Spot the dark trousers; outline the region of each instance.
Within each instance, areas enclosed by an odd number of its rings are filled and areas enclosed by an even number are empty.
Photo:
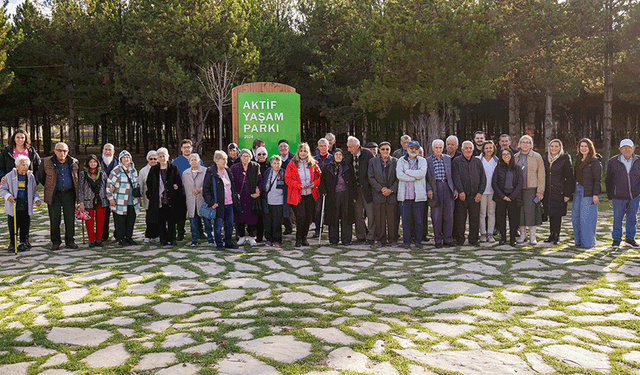
[[[479,238],[479,224],[480,202],[476,203],[473,195],[467,195],[465,201],[457,200],[455,206],[456,235],[455,239],[458,244],[464,243],[465,239],[465,230],[468,215],[469,220],[469,232],[468,239],[470,244],[474,244],[478,242]]]
[[[116,232],[118,241],[122,241],[124,239],[132,240],[134,226],[136,217],[135,206],[133,205],[128,205],[127,210],[127,214],[123,215],[115,214],[115,225],[117,229]]]
[[[169,243],[175,241],[175,220],[172,215],[170,206],[164,205],[159,208],[158,215],[159,236],[161,243]]]
[[[30,217],[27,210],[16,210],[16,225],[18,230],[20,243],[24,243],[28,237],[30,226]],[[14,218],[12,215],[8,215],[8,219],[10,240],[10,244],[14,244],[15,237],[14,228]]]
[[[404,200],[402,206],[403,237],[403,241],[405,245],[412,243],[420,244],[422,240],[423,220],[425,202],[417,202],[414,200]]]
[[[315,235],[319,235],[320,231],[320,227],[322,218],[322,201],[323,203],[322,197],[316,201],[315,212],[314,222],[316,227],[315,228]],[[326,222],[326,216],[324,221]]]
[[[244,223],[236,223],[237,235],[240,237],[244,237],[247,232],[250,237],[254,237],[256,229],[256,225],[248,225]],[[245,224],[246,226],[246,233],[245,230]]]
[[[262,242],[263,238],[265,235],[265,230],[264,215],[258,215],[258,220],[256,226],[256,241],[258,242]]]
[[[351,243],[352,239],[352,225],[349,221],[349,208],[348,195],[346,191],[336,193],[336,201],[335,212],[338,217],[334,220],[330,220],[329,231],[329,242],[336,245],[340,239],[344,245]]]
[[[264,214],[264,233],[267,241],[272,242],[282,242],[282,227],[281,223],[283,216],[283,205],[268,205],[268,211],[270,212]]]
[[[114,215],[114,219],[116,214],[112,212],[110,208],[109,208],[105,211],[103,228],[102,233],[102,241],[105,242],[108,240],[109,236],[109,228],[110,216]],[[114,230],[114,238],[118,237],[117,236]],[[114,220],[114,228],[115,226],[115,218]]]
[[[157,221],[153,223],[151,222],[152,218],[148,211],[145,220],[146,227],[145,230],[145,238],[153,239],[159,237],[159,225]]]
[[[397,204],[384,202],[386,203],[373,203],[373,208],[375,220],[376,240],[381,243],[390,242],[397,242],[398,238],[398,234],[396,231],[396,225],[395,220],[396,216]]]
[[[431,208],[431,220],[434,228],[435,244],[445,244],[449,245],[453,243],[454,210],[455,201],[446,181],[436,181],[436,185],[433,192],[437,197],[440,203],[440,206],[435,208]]]
[[[561,226],[562,220],[562,216],[551,216],[549,217],[550,225],[550,234],[555,235],[560,233]]]
[[[292,221],[290,217],[283,217],[283,219],[282,221],[285,229],[285,233],[291,233],[293,230],[293,226]]]
[[[520,218],[520,210],[517,201],[507,202],[503,200],[496,201],[496,225],[499,232],[501,233],[502,239],[506,241],[506,219],[508,213],[509,219],[509,225],[510,241],[516,241]]]
[[[174,231],[177,231],[176,239],[183,240],[185,236],[186,215],[185,217],[179,217],[174,221],[175,227]],[[180,203],[183,207],[186,206],[186,196],[183,195],[181,199],[183,200]]]
[[[64,213],[65,231],[65,244],[70,244],[74,243],[75,231],[75,191],[71,189],[65,192],[56,191],[52,204],[48,206],[48,209],[50,221],[50,233],[52,244],[62,244],[61,237],[60,227],[62,216]]]
[[[298,205],[294,206],[296,218],[296,242],[300,242],[306,240],[310,224],[314,218],[315,212],[315,201],[312,195],[311,194],[307,195],[302,195],[300,203]]]
[[[233,224],[234,218],[233,205],[231,204],[229,205],[225,205],[224,218],[216,218],[214,222],[214,234],[216,245],[221,248],[223,245],[229,246],[233,245],[232,239],[233,231]],[[224,244],[223,243],[222,234],[222,230],[223,226],[225,231],[224,236]]]

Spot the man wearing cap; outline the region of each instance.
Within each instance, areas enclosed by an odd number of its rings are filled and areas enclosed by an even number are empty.
[[[403,241],[405,249],[409,248],[412,242],[421,250],[422,246],[424,205],[427,200],[426,181],[427,166],[426,159],[419,156],[420,145],[418,141],[410,141],[408,144],[408,153],[397,161],[396,175],[399,180],[397,198],[402,204]]]
[[[330,142],[325,138],[321,138],[317,143],[318,153],[315,157],[317,164],[321,171],[333,160],[333,156],[328,152],[330,146]],[[313,238],[318,238],[320,234],[321,223],[320,222],[322,218],[322,199],[318,199],[316,202],[316,208],[314,221],[315,225],[315,230]]]
[[[285,171],[289,163],[295,155],[290,152],[290,145],[286,139],[282,139],[278,141],[278,148],[281,158],[282,162],[281,169]],[[293,231],[290,206],[288,204],[285,198],[283,208],[283,224],[285,228],[283,235],[290,235]]]
[[[227,167],[231,167],[234,164],[240,161],[239,154],[239,148],[237,144],[232,142],[228,145],[227,152],[228,157],[227,160]]]
[[[605,180],[606,189],[608,198],[612,201],[614,218],[613,221],[612,236],[613,240],[612,247],[616,248],[620,245],[622,238],[622,222],[626,214],[625,238],[625,242],[635,248],[640,247],[635,240],[637,219],[637,213],[640,202],[640,157],[634,154],[635,150],[635,145],[631,139],[623,139],[620,143],[619,148],[620,154],[610,158],[607,165],[607,174]]]
[[[487,183],[483,165],[480,159],[473,156],[474,148],[474,144],[470,141],[464,141],[462,144],[462,157],[455,158],[452,162],[452,171],[454,182],[454,186],[458,193],[458,198],[455,204],[455,224],[457,228],[454,234],[454,238],[458,246],[464,244],[467,215],[469,219],[469,234],[468,236],[469,244],[476,246],[479,244],[480,202]]]
[[[368,142],[365,146],[365,148],[369,149],[372,153],[374,157],[377,156],[378,156],[378,144],[375,142]]]

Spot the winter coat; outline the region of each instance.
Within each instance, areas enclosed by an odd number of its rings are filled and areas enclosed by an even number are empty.
[[[0,154],[0,179],[5,175],[13,170],[15,166],[14,150],[11,146],[7,146]],[[31,162],[29,168],[33,173],[35,178],[37,177],[39,168],[41,163],[41,159],[37,152],[32,146],[27,149],[29,158]]]
[[[482,195],[485,189],[487,181],[483,165],[481,160],[472,156],[469,161],[464,155],[453,160],[452,167],[454,185],[459,194],[464,193],[468,198],[472,198],[477,194]]]
[[[216,209],[216,219],[224,219],[225,215],[225,200],[224,183],[217,170],[217,166],[215,164],[208,168],[204,177],[203,190],[203,198],[207,205],[207,206],[212,207],[215,203],[219,203]],[[241,208],[241,206],[239,194],[237,193],[232,173],[229,168],[226,168],[227,175],[229,176],[232,195],[233,207]]]
[[[371,187],[368,176],[368,165],[369,161],[373,158],[373,154],[370,150],[361,147],[360,150],[361,153],[359,159],[359,173],[356,174],[356,177],[358,185],[358,193],[362,193],[366,203],[371,203],[373,200],[372,188]],[[343,161],[353,167],[353,164],[355,156],[348,152]]]
[[[415,194],[415,202],[422,202],[427,201],[426,176],[428,170],[426,159],[419,156],[417,157],[418,169],[416,170],[411,170],[408,155],[407,155],[400,158],[397,163],[396,171],[396,175],[399,181],[397,196],[398,201],[405,201],[405,197],[406,193],[405,188],[407,182],[414,182]]]
[[[601,159],[601,155],[597,154],[587,165],[582,165],[583,169],[583,179],[584,197],[587,197],[595,195],[599,195],[601,192],[601,176],[602,170]],[[574,179],[577,173],[575,172],[579,166],[578,157],[576,158],[576,162],[574,170]]]
[[[148,177],[149,171],[151,167],[148,163],[147,165],[140,170],[139,175],[139,181],[141,189],[142,200],[142,204],[145,210],[149,209],[148,208],[149,200],[146,195],[147,190],[148,190],[146,182]]]
[[[4,176],[5,180],[3,184],[0,185],[0,196],[4,197],[5,201],[5,213],[10,216],[14,216],[14,203],[8,201],[9,196],[18,197],[18,173],[16,168],[15,168]],[[38,201],[40,201],[39,195],[37,189],[37,183],[34,175],[32,171],[27,171],[27,199],[28,215],[33,216],[33,205]]]
[[[628,174],[624,165],[619,159],[625,157],[620,154],[609,159],[607,167],[607,172],[605,180],[606,191],[609,199],[629,200],[639,196],[640,194],[640,156],[636,155],[632,155],[633,163],[630,171]]]
[[[527,155],[527,180],[524,185],[523,189],[537,187],[536,193],[544,194],[545,188],[545,173],[544,164],[542,158],[540,154],[532,150],[531,149]],[[514,161],[517,165],[519,159],[524,155],[520,152],[514,155]]]
[[[202,190],[205,176],[207,169],[203,166],[199,166],[195,178],[190,168],[182,173],[182,182],[186,198],[186,204],[187,214],[189,218],[194,218],[197,214],[199,217],[200,207],[204,201],[202,192],[196,195],[193,194],[193,189],[198,188]]]
[[[298,205],[301,200],[301,181],[298,169],[298,165],[293,161],[289,163],[285,172],[285,181],[288,187],[287,203],[291,205]],[[316,162],[314,162],[310,169],[310,183],[314,183],[314,186],[311,190],[314,201],[319,198],[319,193],[318,189],[321,179],[321,172]]]
[[[119,160],[126,154],[130,155],[127,151],[123,150],[118,158],[119,164],[111,172],[108,178],[106,187],[108,200],[114,199],[116,203],[114,207],[110,207],[115,214],[122,215],[126,215],[128,212],[128,203],[131,196],[132,198],[135,214],[139,213],[140,205],[140,199],[132,196],[132,191],[134,187],[139,186],[138,175],[133,162],[131,162],[127,170]],[[115,187],[115,192],[111,193],[110,188]]]
[[[330,226],[338,226],[338,220],[341,216],[341,213],[336,211],[336,196],[337,198],[336,187],[338,182],[337,167],[337,163],[333,162],[323,168],[320,184],[319,193],[325,196],[325,223]],[[344,163],[342,165],[342,176],[344,180],[346,189],[348,206],[348,215],[347,219],[350,224],[355,222],[355,201],[357,194],[357,188],[354,171],[351,165]]]
[[[167,181],[164,185],[164,189],[168,191],[168,205],[171,211],[171,216],[176,222],[186,216],[186,211],[183,186],[178,167],[167,162]],[[150,218],[149,223],[158,223],[159,214],[159,210],[161,206],[160,187],[160,162],[154,166],[150,168],[146,183],[147,187],[146,195],[149,200],[147,215]],[[174,185],[179,186],[176,190]]]
[[[506,195],[505,190],[506,179],[508,168],[503,163],[499,163],[494,172],[491,183],[494,191],[493,198],[494,202],[502,201]],[[524,203],[521,192],[524,187],[524,180],[521,169],[515,166],[513,170],[515,172],[514,175],[513,191],[508,197],[513,201],[515,200],[521,207]]]
[[[86,209],[94,209],[94,203],[96,194],[91,187],[90,176],[89,178],[84,170],[79,173],[79,178],[78,201],[84,204]],[[101,171],[96,185],[101,207],[109,207],[109,202],[107,196],[106,188],[108,176],[104,171]]]
[[[53,200],[56,192],[57,174],[57,167],[58,163],[56,155],[47,157],[42,160],[42,164],[38,171],[38,182],[44,185],[43,201],[49,205],[53,204]],[[78,160],[68,155],[65,162],[69,164],[69,168],[71,172],[72,179],[77,200],[78,194],[78,171],[79,169]]]
[[[546,177],[545,178],[546,186],[543,201],[544,214],[550,216],[563,216],[567,214],[567,204],[564,200],[565,197],[571,198],[575,189],[575,184],[573,176],[573,169],[571,164],[571,160],[568,154],[561,154],[551,166],[547,155],[543,159]]]
[[[397,204],[398,181],[396,172],[397,166],[397,159],[390,156],[388,162],[386,177],[383,173],[382,163],[380,157],[375,157],[369,160],[368,174],[370,185],[372,186],[373,202],[379,204],[384,203]],[[384,187],[388,188],[393,192],[388,196],[384,196],[380,190]]]

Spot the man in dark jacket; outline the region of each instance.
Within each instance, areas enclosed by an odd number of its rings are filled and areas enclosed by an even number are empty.
[[[101,169],[106,175],[108,177],[113,169],[118,165],[118,161],[116,157],[114,157],[115,151],[114,145],[110,143],[106,143],[103,147],[102,154],[98,156],[98,161],[99,159]],[[105,215],[103,228],[102,241],[105,242],[109,239],[109,228],[110,216],[114,215],[110,209],[105,211]],[[114,239],[116,236],[114,230]]]
[[[380,156],[370,160],[368,168],[368,175],[369,181],[372,187],[373,201],[373,208],[375,220],[376,236],[376,246],[381,248],[388,239],[392,246],[397,246],[398,235],[396,221],[396,214],[398,210],[397,199],[398,180],[396,174],[397,158],[390,156],[391,144],[385,141],[379,145]]]
[[[356,137],[350,136],[347,141],[347,146],[350,153],[346,160],[349,165],[353,166],[355,172],[357,188],[357,192],[355,206],[355,223],[356,237],[359,242],[366,242],[371,245],[374,243],[375,233],[375,225],[373,207],[373,199],[371,186],[368,177],[368,164],[373,155],[368,149],[361,147],[360,142]],[[365,213],[367,220],[366,225],[365,223]]]
[[[458,192],[458,199],[455,205],[456,239],[457,245],[463,245],[465,238],[464,234],[466,224],[467,214],[469,219],[469,232],[468,239],[470,244],[476,246],[479,244],[479,223],[480,203],[486,184],[486,178],[482,162],[477,158],[473,156],[474,144],[470,141],[466,141],[462,143],[462,156],[455,159],[452,164],[454,183],[455,188]]]
[[[393,156],[397,159],[401,158],[403,156],[407,155],[408,149],[408,145],[411,140],[410,136],[406,134],[400,137],[401,148],[396,150],[393,152]]]
[[[640,157],[634,154],[635,150],[635,146],[632,140],[628,139],[623,139],[620,143],[620,154],[611,158],[608,162],[605,182],[608,198],[612,201],[614,218],[613,222],[612,235],[613,240],[612,247],[616,248],[620,245],[622,237],[622,222],[626,214],[625,237],[625,242],[635,248],[640,247],[635,240],[637,219],[637,213],[640,202]]]
[[[318,152],[315,157],[317,164],[322,172],[323,168],[333,161],[333,155],[329,153],[330,142],[325,138],[321,138],[317,143]],[[313,238],[318,238],[320,234],[322,214],[322,210],[323,200],[319,198],[316,202],[316,207],[314,220],[315,226],[315,230]]]
[[[427,179],[427,195],[430,200],[435,198],[439,204],[438,207],[432,207],[431,212],[431,220],[434,228],[434,232],[436,248],[440,248],[444,245],[448,246],[452,245],[453,241],[454,211],[455,201],[459,192],[455,189],[452,171],[452,159],[447,155],[443,154],[444,148],[444,141],[437,139],[432,142],[433,154],[426,159],[428,168]]]

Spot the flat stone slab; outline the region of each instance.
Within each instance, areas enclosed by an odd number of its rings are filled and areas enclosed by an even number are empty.
[[[591,326],[590,329],[598,332],[617,337],[634,340],[638,339],[636,332],[630,329],[612,326]]]
[[[160,282],[160,280],[153,280],[155,281],[140,284],[136,284],[130,285],[125,289],[124,293],[137,294],[151,294],[155,292],[156,285],[157,286]]]
[[[592,302],[584,302],[574,305],[570,305],[566,307],[568,309],[577,310],[589,313],[597,313],[610,312],[618,309],[619,306],[616,304],[607,304]]]
[[[501,353],[485,350],[453,351],[445,351],[433,353],[425,353],[415,349],[405,349],[401,350],[395,350],[396,353],[410,360],[419,362],[437,368],[449,371],[456,371],[464,375],[505,375],[509,374],[518,375],[534,375],[535,371],[523,360],[519,357],[513,354]]]
[[[68,304],[66,303],[74,302],[80,299],[89,294],[89,289],[85,287],[77,288],[70,289],[66,291],[55,294],[54,296],[58,297],[63,304]]]
[[[599,371],[604,373],[608,373],[611,371],[611,367],[608,355],[603,353],[594,352],[580,347],[569,345],[552,345],[541,348],[543,354],[554,357],[570,366],[577,367]]]
[[[190,363],[181,363],[165,369],[163,369],[157,372],[156,375],[196,375],[200,371],[201,367]]]
[[[414,294],[414,293],[408,290],[405,286],[398,284],[392,284],[388,286],[373,292],[372,291],[373,294],[382,295],[386,295],[401,296]]]
[[[482,287],[475,284],[459,281],[431,281],[423,284],[422,291],[428,294],[440,295],[457,294],[466,294],[475,295],[485,293],[491,291],[488,288]]]
[[[292,336],[286,335],[284,336],[271,336],[238,343],[237,345],[249,352],[262,356],[270,358],[279,362],[288,363],[292,363],[306,357],[311,354],[311,344],[297,340]]]
[[[89,303],[84,303],[71,305],[67,305],[62,307],[62,312],[64,316],[70,316],[88,312],[91,312],[100,310],[111,309],[111,307],[108,303],[104,302],[87,302]]]
[[[42,368],[57,366],[64,363],[68,362],[68,358],[66,354],[60,353],[49,358],[41,367],[44,367]]]
[[[281,372],[278,371],[273,367],[247,354],[233,353],[229,353],[225,358],[219,361],[215,367],[218,371],[218,375],[281,375]]]
[[[161,346],[165,348],[179,347],[195,343],[195,340],[190,337],[192,336],[188,333],[177,333],[170,335],[166,336],[165,340]]]
[[[327,366],[340,370],[361,373],[387,375],[399,375],[399,372],[388,363],[376,363],[364,354],[354,351],[346,346],[335,350],[329,353],[327,360]]]
[[[200,276],[194,272],[186,270],[183,268],[176,265],[167,265],[169,266],[162,267],[161,270],[167,277],[176,277],[187,278],[191,279]]]
[[[146,354],[142,357],[140,361],[133,369],[139,371],[148,370],[156,368],[165,367],[172,363],[176,361],[176,357],[175,353],[169,352],[163,352],[159,353],[152,353]]]
[[[53,327],[47,336],[47,339],[55,343],[62,344],[82,346],[96,346],[110,338],[113,334],[108,331],[98,329],[88,328],[62,327]]]
[[[358,342],[356,339],[346,334],[340,330],[334,327],[329,328],[305,328],[306,331],[322,340],[332,344],[336,344],[349,345]]]
[[[451,336],[453,337],[461,335],[471,331],[476,328],[475,326],[466,324],[451,324],[435,322],[428,322],[421,324],[426,328],[438,334],[445,336]]]
[[[153,306],[153,308],[157,313],[161,315],[174,316],[185,314],[195,309],[195,306],[188,304],[182,303],[164,302],[157,305]]]
[[[13,364],[5,365],[0,365],[0,375],[27,375],[27,371],[29,366],[36,362],[21,362]]]
[[[362,321],[350,327],[353,331],[360,335],[365,336],[372,336],[382,332],[386,332],[392,328],[386,324],[366,321]]]
[[[640,351],[633,351],[626,353],[622,356],[623,360],[630,362],[634,362],[640,364]]]
[[[153,302],[153,300],[144,296],[122,296],[124,297],[120,297],[116,298],[116,302],[117,302],[124,306],[130,307],[134,307],[144,305]]]
[[[123,343],[113,345],[97,351],[89,355],[89,356],[82,360],[84,362],[90,367],[96,368],[101,367],[108,367],[119,366],[128,360],[130,356],[126,350]]]
[[[193,296],[192,297],[180,298],[181,302],[189,304],[212,303],[234,301],[239,299],[243,297],[246,293],[243,289],[226,289],[209,294]]]
[[[295,275],[284,272],[279,272],[273,274],[262,277],[264,279],[270,281],[279,282],[283,282],[291,284],[306,283],[310,283],[311,281],[301,278]]]
[[[342,290],[346,293],[350,293],[378,286],[380,283],[364,279],[363,280],[341,281],[334,285]]]
[[[205,353],[216,350],[218,346],[214,343],[210,342],[199,345],[187,348],[188,349],[183,349],[182,352],[193,353],[201,353],[199,354]]]
[[[472,306],[477,305],[481,306],[490,303],[490,300],[486,298],[480,298],[465,296],[461,296],[451,300],[449,300],[433,306],[429,306],[426,310],[432,311],[448,309],[459,309],[468,306]]]
[[[279,298],[282,303],[293,304],[293,303],[300,304],[313,303],[317,303],[326,302],[327,300],[323,298],[313,296],[307,293],[299,292],[288,292],[280,295]]]
[[[507,291],[502,291],[502,295],[504,296],[506,300],[513,303],[517,303],[539,305],[544,305],[548,304],[548,299],[544,298],[536,297],[528,294],[522,293],[518,293]]]
[[[251,278],[238,278],[236,279],[230,279],[222,281],[221,284],[229,288],[248,288],[265,289],[270,287],[269,284],[259,280]]]

